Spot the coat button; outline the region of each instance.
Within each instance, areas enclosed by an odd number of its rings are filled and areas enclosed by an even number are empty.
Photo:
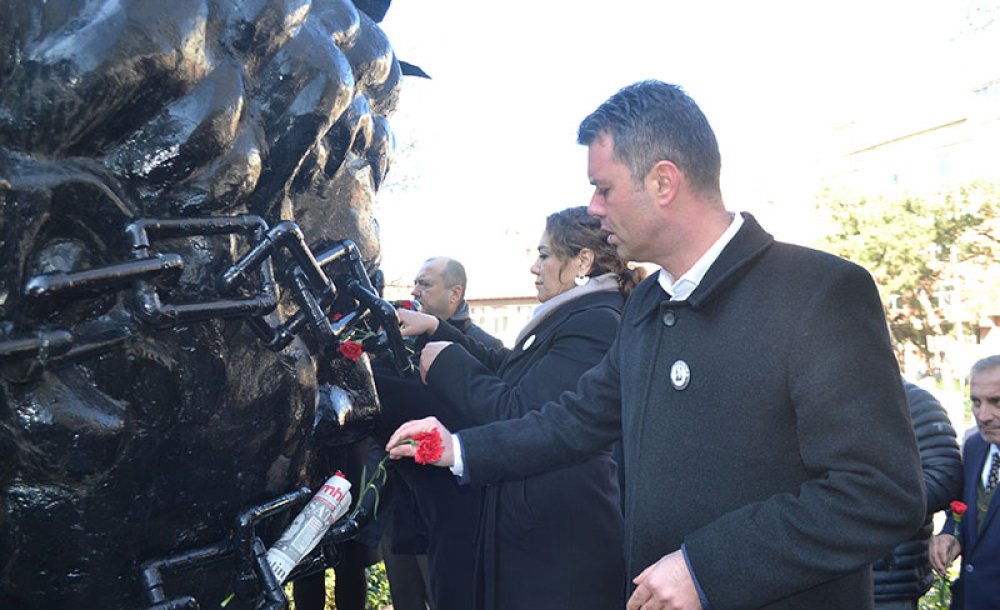
[[[966,564],[966,572],[969,573],[973,573],[974,571],[975,570],[973,565],[972,564],[968,564],[967,566]]]
[[[668,327],[673,327],[676,323],[676,315],[673,310],[668,310],[663,314],[662,319],[663,323]]]

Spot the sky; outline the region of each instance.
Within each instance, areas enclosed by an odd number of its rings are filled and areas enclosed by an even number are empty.
[[[470,274],[469,296],[483,295],[507,281],[533,292],[527,251],[536,245],[548,213],[589,202],[591,191],[586,172],[586,148],[575,144],[578,122],[621,87],[650,77],[683,86],[702,108],[716,132],[723,157],[723,193],[728,209],[752,211],[779,240],[807,242],[813,232],[811,196],[824,158],[837,153],[831,139],[835,128],[865,112],[904,112],[948,92],[968,86],[968,71],[980,55],[966,41],[967,33],[1000,16],[999,3],[958,0],[725,1],[615,0],[469,2],[454,0],[395,0],[382,24],[399,58],[422,67],[432,79],[404,78],[397,113],[390,119],[397,138],[396,157],[378,199],[385,276],[409,281],[427,256],[450,255],[464,262]]]

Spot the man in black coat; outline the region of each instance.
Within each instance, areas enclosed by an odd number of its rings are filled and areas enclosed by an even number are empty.
[[[617,338],[604,360],[582,377],[577,390],[522,418],[462,431],[457,441],[432,418],[403,425],[389,441],[393,457],[412,456],[412,449],[397,442],[437,427],[446,442],[441,464],[455,467],[473,485],[554,468],[622,439],[624,449],[626,560],[631,577],[628,610],[675,608],[821,610],[873,608],[871,563],[911,535],[924,519],[924,495],[917,449],[903,390],[876,287],[864,269],[829,254],[777,242],[749,215],[727,212],[720,191],[721,162],[716,138],[700,109],[679,87],[649,80],[620,90],[580,124],[579,143],[588,146],[588,172],[595,191],[590,206],[624,257],[658,264],[662,271],[643,282],[628,299]]]
[[[433,610],[469,610],[472,604],[474,579],[473,564],[463,565],[448,561],[453,545],[466,546],[473,544],[480,507],[480,489],[457,485],[452,476],[445,472],[415,467],[411,464],[394,464],[390,471],[392,486],[387,495],[391,502],[391,509],[387,506],[382,519],[390,521],[382,546],[394,606],[398,609],[423,606],[423,582],[428,582]],[[468,303],[464,299],[467,282],[465,267],[458,261],[447,257],[433,257],[424,262],[416,276],[411,294],[419,302],[421,311],[438,317],[465,334],[492,348],[502,348],[502,341],[488,334],[470,319]],[[373,368],[376,385],[383,411],[381,442],[404,420],[436,414],[456,430],[473,424],[459,417],[450,417],[442,402],[416,377],[401,376],[387,363],[376,363]]]

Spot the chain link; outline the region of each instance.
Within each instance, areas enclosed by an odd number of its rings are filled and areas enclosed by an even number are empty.
[[[16,332],[10,322],[0,327],[0,363],[19,365],[32,372],[99,355],[124,344],[144,327],[167,328],[212,319],[243,318],[268,349],[280,351],[298,336],[308,336],[312,343],[333,356],[342,339],[360,331],[376,340],[364,342],[366,350],[389,354],[400,372],[411,367],[392,305],[378,296],[354,242],[344,239],[317,255],[306,242],[299,225],[285,221],[271,228],[257,215],[179,219],[138,219],[124,229],[134,259],[73,272],[56,272],[34,275],[25,284],[23,299],[29,310],[52,310],[68,302],[126,292],[126,305],[134,315],[82,324],[77,327]],[[156,240],[239,234],[251,244],[251,248],[218,278],[214,297],[194,302],[170,303],[165,300],[191,262],[177,253],[159,252],[153,247]],[[287,290],[298,309],[282,321],[276,312],[282,289]],[[31,374],[22,370],[19,378]]]

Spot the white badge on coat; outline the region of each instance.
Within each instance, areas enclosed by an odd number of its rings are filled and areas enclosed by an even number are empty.
[[[671,383],[676,390],[684,390],[688,385],[690,381],[691,375],[690,369],[686,362],[682,360],[676,360],[672,366],[670,372],[670,379]]]
[[[529,349],[532,344],[534,343],[535,339],[535,335],[530,335],[524,342],[522,346],[522,351]]]

